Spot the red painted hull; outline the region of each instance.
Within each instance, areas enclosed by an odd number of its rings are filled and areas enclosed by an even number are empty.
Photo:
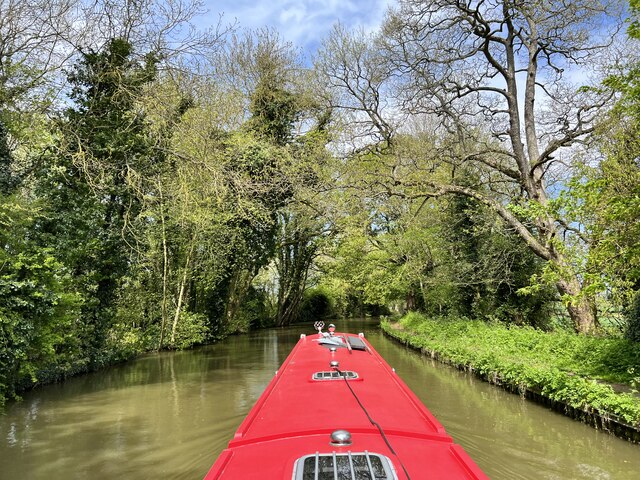
[[[407,479],[406,470],[411,480],[424,479],[488,479],[460,446],[455,444],[443,427],[365,339],[366,351],[358,351],[340,347],[334,352],[318,343],[318,334],[301,338],[236,432],[227,449],[223,451],[206,476],[205,480],[226,479],[292,480],[295,462],[305,455],[372,451],[389,458],[399,479]],[[312,380],[314,372],[332,370],[329,364],[334,360],[339,362],[339,370],[357,372],[359,378],[347,381],[343,379],[323,381]],[[330,446],[330,434],[337,429],[345,429],[352,434],[352,444],[348,446]],[[373,426],[351,391],[349,384],[373,420],[381,426],[395,454],[389,448],[377,427]]]

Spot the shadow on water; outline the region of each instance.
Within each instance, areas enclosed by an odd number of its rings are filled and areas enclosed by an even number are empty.
[[[0,419],[0,479],[79,479],[150,478],[193,479],[202,478],[297,341],[300,333],[312,333],[312,327],[305,325],[281,329],[266,330],[229,338],[217,344],[188,351],[148,355],[133,362],[36,390],[25,395],[23,402],[11,405]],[[493,479],[635,479],[640,468],[640,448],[587,427],[479,381],[470,375],[436,363],[383,337],[374,321],[353,320],[339,324],[339,330],[362,331],[447,429]]]

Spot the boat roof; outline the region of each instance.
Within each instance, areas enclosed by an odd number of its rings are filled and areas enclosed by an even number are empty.
[[[335,333],[329,336],[321,333],[317,335],[303,335],[238,429],[233,438],[204,479],[340,479],[360,478],[417,479],[421,478],[444,479],[487,479],[484,474],[459,445],[455,444],[444,428],[361,334]],[[375,475],[369,455],[375,455],[390,463],[395,476]],[[330,473],[321,468],[324,456],[329,464],[351,465],[351,475],[335,467]],[[351,435],[350,443],[332,441],[331,434],[338,430],[346,430]],[[360,460],[371,473],[365,476],[356,465]],[[316,472],[310,474],[304,470],[315,466]]]

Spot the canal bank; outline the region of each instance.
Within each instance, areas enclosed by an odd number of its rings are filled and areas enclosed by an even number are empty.
[[[558,358],[553,352],[561,342],[548,341],[548,334],[531,330],[517,333],[517,327],[511,330],[503,326],[489,326],[483,323],[464,320],[432,320],[417,314],[410,314],[399,322],[384,321],[380,327],[387,336],[440,362],[471,373],[487,382],[603,431],[640,445],[640,397],[636,391],[624,384],[613,385],[570,369],[566,358]],[[634,350],[618,360],[618,365],[600,368],[601,374],[616,377],[616,369],[634,373],[635,369],[625,364],[639,365],[634,358],[639,353]],[[592,365],[585,370],[594,371],[598,369],[597,365]],[[587,360],[593,362],[597,357],[592,355]],[[505,335],[512,337],[509,342],[504,341]],[[611,355],[615,361],[615,350],[611,349]],[[597,350],[600,345],[587,346]],[[573,345],[564,345],[570,349]]]

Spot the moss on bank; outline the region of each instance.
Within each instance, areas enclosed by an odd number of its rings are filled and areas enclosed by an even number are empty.
[[[472,370],[489,380],[524,394],[529,390],[547,399],[567,405],[578,411],[625,423],[640,431],[640,398],[637,393],[640,376],[640,345],[621,339],[610,339],[581,336],[563,332],[544,332],[528,327],[520,327],[462,319],[431,319],[416,313],[410,313],[397,323],[383,322],[382,327],[386,333],[413,347],[427,352],[449,363]]]

